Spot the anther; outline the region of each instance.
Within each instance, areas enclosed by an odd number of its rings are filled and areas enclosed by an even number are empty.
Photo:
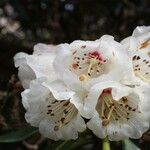
[[[54,131],[58,131],[59,130],[59,126],[55,126],[54,129]]]
[[[87,76],[83,74],[82,73],[79,77],[80,82],[81,81],[85,81],[87,78]]]
[[[103,120],[102,121],[102,126],[106,127],[109,123],[111,121],[109,119],[105,119]]]

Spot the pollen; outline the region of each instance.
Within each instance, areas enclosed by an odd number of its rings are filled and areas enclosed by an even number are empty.
[[[82,73],[79,77],[80,82],[81,81],[85,81],[87,78],[87,76],[83,74]]]
[[[59,126],[54,126],[54,131],[58,131],[59,130]]]

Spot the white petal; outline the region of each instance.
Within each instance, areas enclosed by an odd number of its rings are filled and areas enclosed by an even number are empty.
[[[135,116],[131,121],[130,119],[129,124],[132,128],[132,132],[130,133],[133,133],[129,136],[132,138],[133,138],[137,139],[140,138],[143,134],[145,132],[149,129],[149,122],[145,120],[145,118],[141,116],[143,115],[137,115],[139,116]]]
[[[128,51],[130,47],[130,44],[131,36],[128,37],[124,39],[120,42],[120,43],[126,48],[124,49]]]
[[[84,131],[86,127],[84,121],[80,115],[80,114],[74,105],[69,101],[73,96],[74,92],[70,91],[67,92],[63,83],[58,81],[55,82],[50,86],[48,82],[47,78],[39,78],[37,79],[32,81],[30,85],[30,89],[25,90],[22,94],[22,102],[26,110],[27,111],[25,115],[26,121],[32,125],[33,126],[39,127],[40,132],[45,136],[55,140],[62,139],[66,140],[71,139],[76,139],[78,136],[78,132],[80,132]],[[55,95],[55,98],[52,94],[53,91]],[[56,99],[56,97],[59,98],[61,99]]]
[[[106,129],[102,127],[102,122],[100,118],[99,117],[98,113],[96,111],[93,116],[89,122],[87,123],[87,127],[91,130],[92,130],[94,134],[100,138],[105,138],[106,136]]]
[[[62,135],[59,133],[57,133],[53,131],[54,127],[54,123],[53,125],[48,119],[44,119],[40,122],[39,129],[40,133],[45,137],[52,139],[56,141],[60,139],[62,139]]]
[[[107,133],[109,138],[109,140],[114,141],[118,141],[126,139],[131,136],[129,135],[134,132],[132,131],[133,129],[127,124],[110,124],[107,129]]]
[[[30,55],[23,53],[18,53],[14,58],[16,67],[19,67],[19,77],[22,83],[25,88],[28,88],[29,86],[30,81],[36,78],[42,77],[46,77],[51,81],[55,80],[57,77],[57,76],[54,70],[53,65],[53,61],[55,57],[55,53],[52,53],[48,55]]]
[[[146,132],[149,128],[149,119],[150,117],[149,102],[148,100],[150,96],[148,91],[150,87],[147,85],[140,86],[132,88],[122,85],[116,82],[111,81],[107,82],[101,82],[96,84],[91,88],[87,98],[84,102],[84,107],[85,115],[83,116],[91,118],[89,122],[87,124],[88,128],[92,130],[94,134],[101,138],[108,136],[110,140],[116,141],[125,139],[126,138],[140,138],[144,132]],[[107,98],[107,96],[103,98],[104,95],[100,95],[104,89],[108,89],[109,91],[111,88],[111,93],[113,101],[112,102],[110,97]],[[106,119],[108,119],[108,123],[105,124]],[[112,108],[111,104],[113,104],[114,108]],[[108,96],[109,93],[105,92]],[[102,103],[100,103],[100,99]],[[120,116],[117,118],[115,117]],[[125,98],[127,99],[122,99]]]
[[[64,60],[64,57],[69,55],[70,53],[69,45],[67,44],[60,44],[57,49],[56,54],[57,52],[56,57],[54,62],[55,70],[61,73],[60,74],[61,78],[62,76],[61,72],[62,73],[63,73],[65,68],[63,66],[65,65],[63,64],[68,62],[68,60],[66,57]],[[64,63],[62,63],[63,61]]]
[[[23,86],[25,89],[29,88],[29,85],[32,80],[36,78],[36,76],[33,69],[29,66],[28,65],[26,61],[27,54],[23,53],[19,53],[14,56],[15,66],[18,67],[19,67],[18,75],[20,80],[21,81]]]
[[[15,66],[19,68],[19,72],[18,74],[21,81],[24,87],[25,88],[29,88],[29,84],[33,79],[41,77],[46,77],[51,81],[55,80],[57,77],[56,73],[55,73],[53,65],[53,61],[56,55],[56,52],[57,46],[42,44],[41,43],[34,46],[34,53],[31,55],[29,55],[25,53],[19,53],[14,56]]]
[[[74,120],[67,125],[65,126],[61,129],[56,132],[53,130],[54,126],[54,124],[48,120],[43,120],[40,124],[40,125],[39,129],[42,134],[47,137],[51,139],[57,140],[64,139],[62,140],[77,139],[78,137],[78,132],[83,132],[86,128],[84,121],[80,116],[79,113],[75,119],[74,117]]]
[[[71,103],[73,103],[80,113],[81,115],[84,114],[83,106],[84,102],[84,97],[85,99],[84,95],[77,93],[75,94],[74,94],[72,98],[70,100]],[[83,92],[84,94],[84,91]],[[81,93],[82,93],[82,92],[81,91]]]
[[[76,93],[72,91],[60,80],[56,80],[52,82],[47,82],[43,83],[44,86],[50,89],[50,91],[53,93],[54,97],[58,100],[69,99]]]
[[[67,86],[73,90],[78,91],[79,91],[84,88],[86,88],[86,89],[90,86],[94,85],[97,81],[96,79],[98,79],[98,81],[105,79],[106,80],[111,77],[114,80],[118,81],[123,82],[129,78],[132,73],[132,63],[123,47],[120,43],[114,41],[113,37],[108,35],[106,35],[95,41],[80,41],[80,40],[72,42],[69,46],[69,44],[61,45],[58,51],[57,50],[57,55],[54,61],[54,64],[55,68],[59,75],[59,78],[64,81],[64,82]],[[90,64],[85,61],[89,61],[89,56],[91,52],[95,52],[105,57],[103,59],[109,60],[107,66],[108,67],[104,67],[104,72],[102,67],[100,71],[99,70],[93,69],[95,73],[95,77],[88,78],[87,75],[89,70],[88,65]],[[78,68],[74,69],[73,65],[76,65],[75,62],[77,61],[78,63]],[[102,74],[98,77],[96,74],[101,71],[102,69]],[[82,75],[86,75],[83,80],[81,79]],[[80,68],[79,66],[84,65]],[[73,68],[74,70],[71,69]]]
[[[84,120],[79,113],[78,113],[76,117],[73,122],[74,122],[73,125],[75,129],[79,132],[83,132],[86,128],[86,126]]]
[[[111,88],[112,90],[112,95],[115,100],[119,100],[121,98],[126,95],[128,95],[131,90],[129,87],[125,87],[118,83],[113,81],[104,81],[106,82],[101,82],[94,85],[90,90],[88,96],[85,100],[84,105],[84,117],[89,118],[90,118],[94,111],[99,97],[104,89]]]
[[[142,36],[140,35],[147,34],[149,31],[150,33],[150,26],[139,26],[134,29],[136,30],[134,30],[132,35],[135,37]]]
[[[29,56],[27,59],[27,64],[33,69],[35,73],[37,78],[42,77],[46,77],[51,81],[53,81],[56,77],[56,72],[55,74],[54,69],[52,65],[53,65],[53,61],[55,57],[55,54],[53,55],[54,54],[50,55],[44,56],[46,55],[40,56]]]
[[[57,48],[57,46],[53,45],[48,45],[41,43],[39,43],[35,45],[33,49],[34,49],[33,55],[34,54],[39,55],[48,54],[55,53],[55,52]]]
[[[22,92],[21,96],[22,94],[22,102],[24,107],[26,108],[27,112],[25,115],[25,117],[28,123],[29,123],[33,126],[38,126],[40,122],[43,118],[45,114],[44,114],[43,110],[45,110],[45,106],[46,107],[44,103],[45,103],[45,100],[48,93],[48,90],[45,88],[41,86],[36,86],[36,90],[34,87],[32,90],[28,90],[28,89],[23,92]],[[42,94],[39,94],[40,93]]]
[[[99,47],[99,45],[100,39],[99,39],[95,41],[85,41],[79,40],[73,41],[70,45],[70,50],[72,51],[76,49],[78,50],[79,49],[83,46],[86,45],[87,49],[87,51],[90,51],[92,48],[93,50]]]
[[[149,52],[149,46],[150,30],[150,26],[138,26],[133,32],[130,43],[130,50],[135,51],[141,50],[142,52],[146,51],[144,52]],[[146,42],[148,44],[142,44]]]
[[[83,110],[84,112],[83,108],[84,98],[86,97],[87,91],[82,89],[80,92],[75,92],[68,88],[63,82],[59,80],[55,80],[55,81],[48,83],[50,82],[44,82],[42,85],[46,87],[52,92],[54,97],[56,98],[54,99],[61,100],[65,100],[63,99],[70,100],[71,103],[75,105],[75,106],[82,115]]]

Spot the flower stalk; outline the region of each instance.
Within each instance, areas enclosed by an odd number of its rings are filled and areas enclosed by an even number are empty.
[[[110,145],[110,143],[107,137],[103,139],[102,148],[102,150],[111,150]]]

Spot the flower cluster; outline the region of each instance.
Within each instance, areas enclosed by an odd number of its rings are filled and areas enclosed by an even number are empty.
[[[97,136],[100,138],[105,138],[106,136],[111,140],[121,140],[129,137],[132,138],[140,138],[144,132],[149,129],[150,115],[150,91],[150,27],[141,26],[135,29],[132,35],[120,42],[115,41],[113,37],[109,35],[105,35],[95,41],[85,41],[77,40],[68,45],[67,43],[54,46],[53,45],[39,44],[35,45],[33,54],[29,55],[25,53],[19,53],[14,56],[15,65],[19,70],[19,77],[25,90],[22,93],[22,103],[26,110],[25,118],[27,122],[36,127],[39,127],[39,131],[45,136],[51,139],[56,140],[62,139],[63,140],[74,139],[78,138],[78,134],[88,128]],[[85,117],[88,121],[85,122]]]

